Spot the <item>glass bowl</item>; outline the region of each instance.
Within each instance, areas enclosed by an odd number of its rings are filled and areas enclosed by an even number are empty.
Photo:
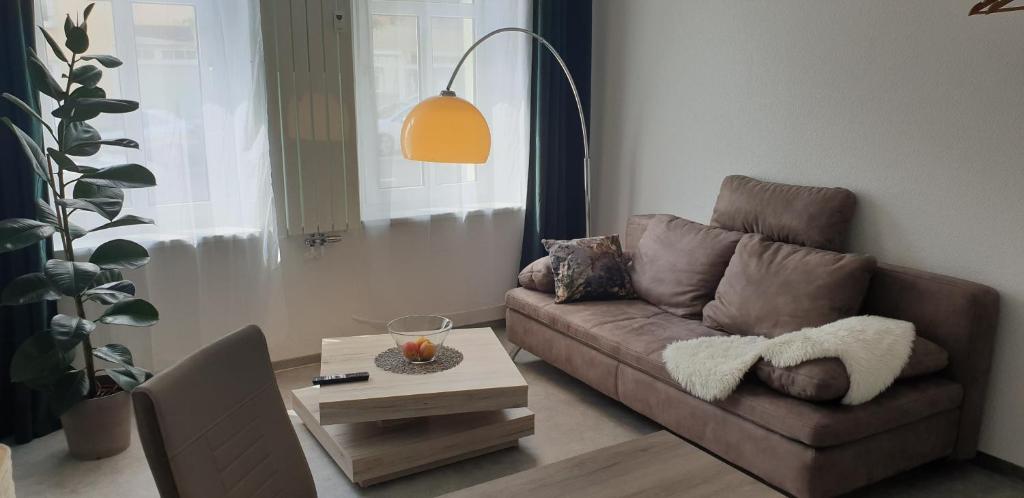
[[[398,318],[391,321],[387,324],[387,329],[403,356],[411,363],[426,363],[434,361],[439,351],[452,328],[452,321],[442,316],[432,315],[412,315]]]

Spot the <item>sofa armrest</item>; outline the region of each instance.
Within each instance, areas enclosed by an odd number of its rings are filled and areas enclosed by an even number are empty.
[[[519,285],[525,288],[552,294],[555,292],[555,285],[550,256],[544,256],[531,263],[519,273],[518,278]]]

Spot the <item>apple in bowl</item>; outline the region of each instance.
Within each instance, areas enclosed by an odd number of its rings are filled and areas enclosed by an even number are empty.
[[[413,363],[425,363],[434,361],[452,327],[451,319],[433,315],[403,317],[389,322],[387,327],[398,348],[406,360]]]
[[[428,362],[434,360],[437,350],[437,346],[426,337],[421,336],[415,340],[411,340],[404,343],[401,348],[403,356],[408,360],[414,362]]]

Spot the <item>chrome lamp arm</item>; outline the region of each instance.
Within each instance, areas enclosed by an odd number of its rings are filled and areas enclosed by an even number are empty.
[[[464,54],[455,67],[445,89],[440,94],[450,96],[456,95],[451,88],[458,73],[471,52],[484,41],[500,33],[507,32],[518,32],[530,36],[546,48],[556,60],[562,69],[568,81],[575,100],[580,120],[584,152],[584,180],[586,236],[591,236],[590,164],[589,137],[584,113],[581,100],[574,80],[567,66],[561,56],[547,40],[532,31],[516,27],[504,27],[490,32],[478,39]]]

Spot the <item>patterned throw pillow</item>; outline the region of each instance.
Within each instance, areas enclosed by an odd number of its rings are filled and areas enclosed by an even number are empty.
[[[617,299],[628,299],[636,296],[621,248],[618,235],[611,235],[566,241],[560,240],[542,240],[543,244],[548,251],[551,258],[551,266],[554,274],[556,303],[563,303],[586,300]]]

